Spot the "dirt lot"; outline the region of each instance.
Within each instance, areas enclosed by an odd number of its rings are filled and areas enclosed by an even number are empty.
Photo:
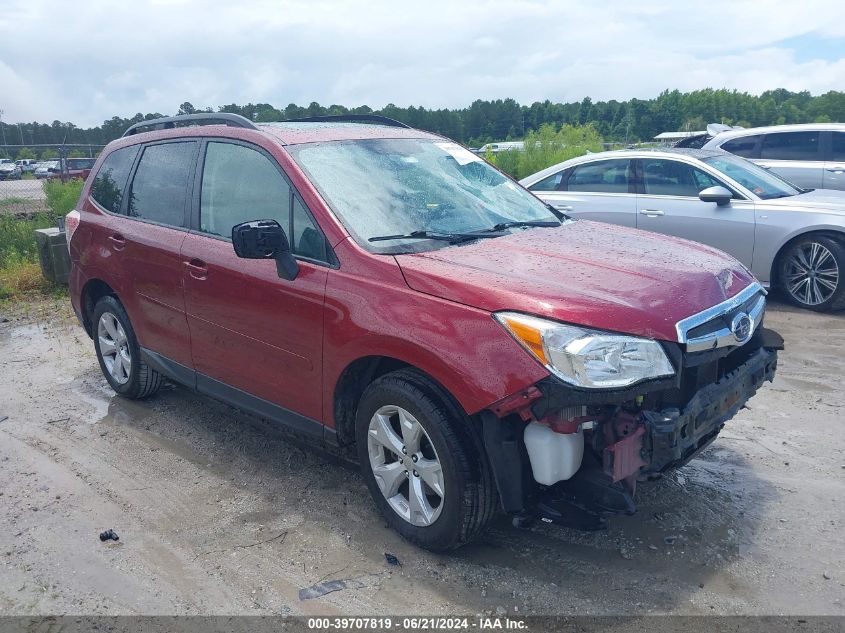
[[[759,393],[700,458],[658,483],[641,486],[639,514],[613,520],[608,532],[591,534],[544,526],[518,531],[502,516],[481,541],[446,557],[414,549],[385,527],[356,472],[315,450],[298,445],[266,424],[181,388],[167,388],[152,400],[137,404],[114,396],[101,376],[90,341],[62,304],[8,309],[0,331],[0,611],[7,614],[439,614],[501,612],[516,614],[845,614],[844,447],[845,316],[822,316],[773,304],[767,322],[787,339],[777,380]],[[299,589],[330,579],[347,580],[347,588],[315,599],[299,600]],[[120,535],[118,542],[101,543],[97,534],[110,527]],[[402,566],[387,565],[384,552],[395,554]]]

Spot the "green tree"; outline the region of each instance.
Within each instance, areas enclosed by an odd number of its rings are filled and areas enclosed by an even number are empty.
[[[25,147],[20,149],[17,153],[17,159],[23,160],[24,159],[36,159],[37,157],[34,151],[29,148]]]

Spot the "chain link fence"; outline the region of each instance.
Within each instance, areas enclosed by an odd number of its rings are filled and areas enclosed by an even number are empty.
[[[62,144],[58,145],[0,145],[0,215],[10,215],[21,219],[31,217],[47,211],[47,199],[44,183],[57,180],[64,181],[74,178],[85,178],[103,147],[99,145],[79,145]]]

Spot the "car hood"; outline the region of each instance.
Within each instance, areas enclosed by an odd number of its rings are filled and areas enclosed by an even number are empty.
[[[798,207],[810,209],[815,209],[827,211],[832,211],[845,214],[845,191],[825,189],[816,189],[798,195],[761,201],[761,204],[769,205],[777,207]]]
[[[535,228],[492,239],[486,239],[424,253],[396,255],[408,286],[418,291],[487,311],[514,310],[590,327],[666,340],[678,340],[675,325],[678,321],[731,298],[753,282],[754,278],[742,264],[723,252],[700,244],[648,232],[600,223],[580,220],[567,222],[558,228]]]

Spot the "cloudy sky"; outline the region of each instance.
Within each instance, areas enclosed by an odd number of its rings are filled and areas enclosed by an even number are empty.
[[[0,20],[0,108],[5,122],[62,120],[89,127],[113,116],[156,111],[172,115],[185,100],[201,108],[229,103],[266,102],[279,106],[310,103],[382,106],[386,104],[461,107],[475,100],[512,97],[519,101],[648,98],[667,88],[727,87],[754,93],[777,87],[821,93],[832,89],[845,90],[845,0],[727,1],[642,0],[548,1],[392,0],[327,1],[137,0],[126,2],[99,0],[4,0]]]

